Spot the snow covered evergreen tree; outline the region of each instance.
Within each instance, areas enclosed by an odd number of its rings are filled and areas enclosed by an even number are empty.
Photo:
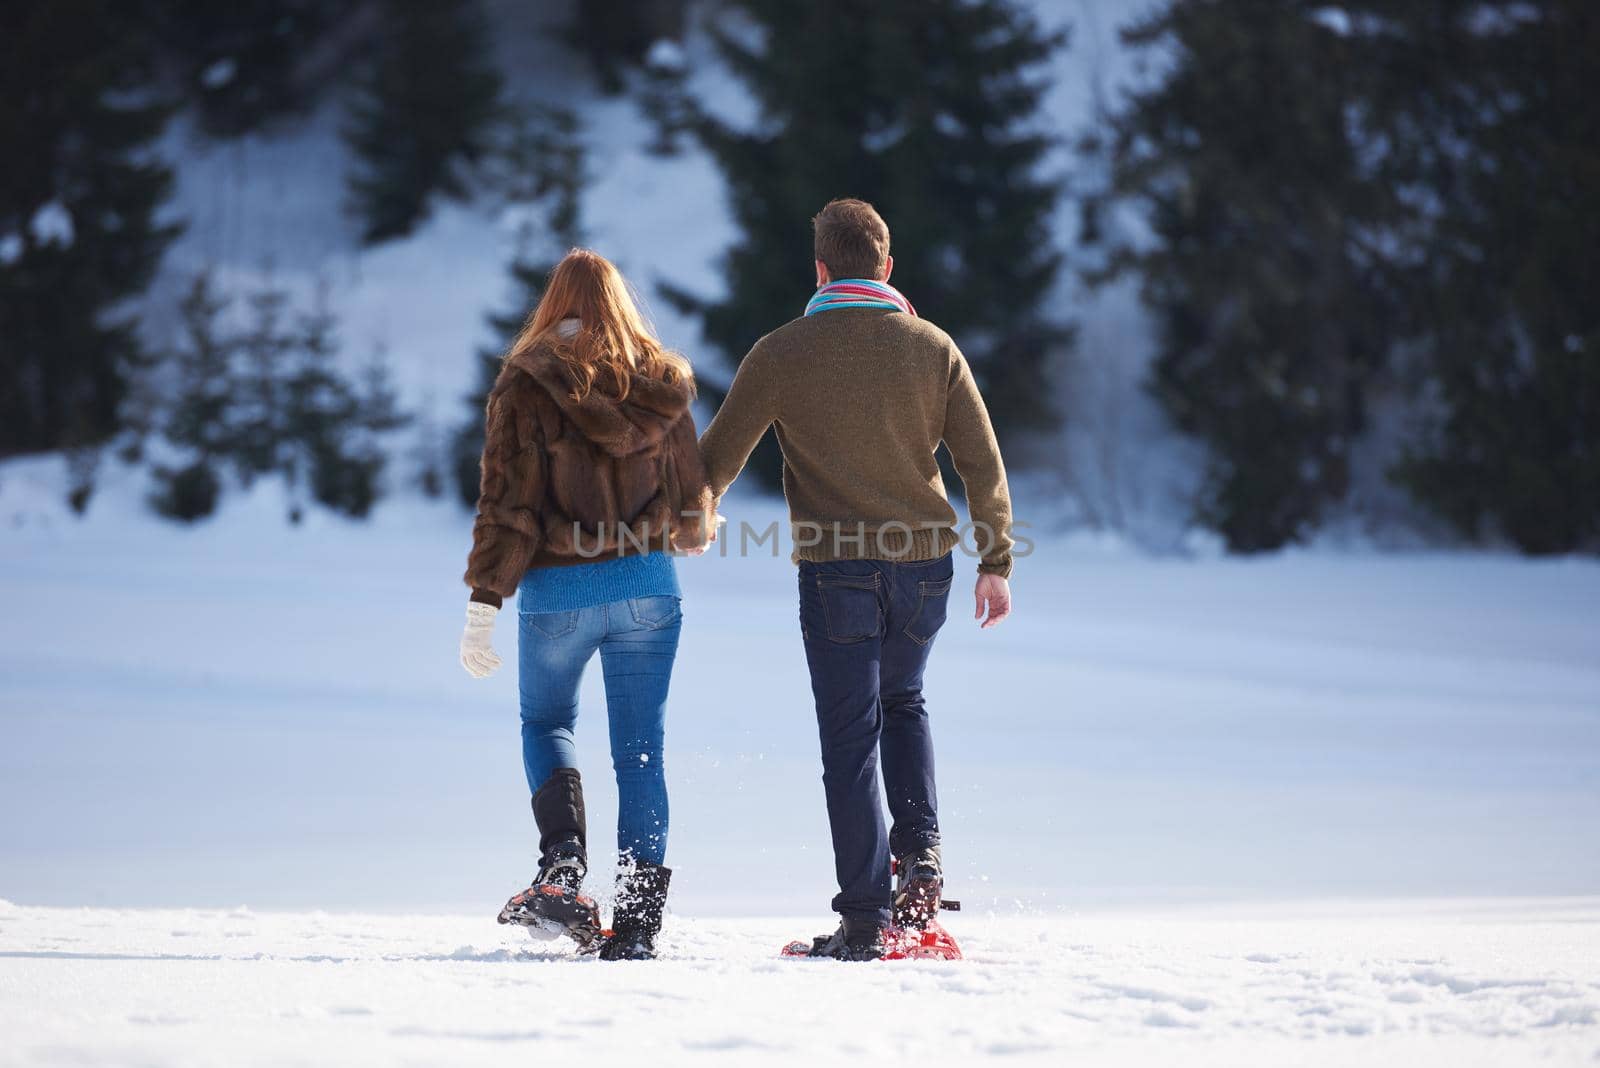
[[[352,208],[362,223],[364,241],[375,243],[409,234],[429,213],[429,200],[437,195],[463,199],[469,193],[466,170],[479,162],[490,149],[494,123],[500,112],[501,79],[491,56],[488,28],[479,0],[383,0],[376,55],[362,82],[344,135],[361,166],[349,179]]]
[[[606,93],[618,93],[623,87],[623,74],[628,67],[642,65],[656,40],[682,38],[688,0],[584,0],[572,5],[564,31],[567,41],[588,60]]]
[[[1069,344],[1072,333],[1043,306],[1061,261],[1049,225],[1060,189],[1038,171],[1052,138],[1040,130],[1040,101],[1048,85],[1039,67],[1063,41],[1012,0],[885,0],[868,4],[845,1],[732,0],[738,18],[717,19],[710,25],[719,53],[759,105],[760,119],[751,130],[734,128],[701,107],[693,128],[720,165],[743,237],[725,256],[726,299],[700,302],[689,287],[667,290],[677,304],[702,312],[706,337],[732,359],[740,359],[757,338],[800,314],[812,285],[810,218],[833,197],[855,196],[875,203],[892,228],[895,278],[920,311],[952,334],[968,357],[1002,439],[1058,425],[1047,371],[1051,357]],[[770,485],[778,481],[777,451],[765,444],[750,463]],[[756,27],[760,39],[732,29],[740,20]]]
[[[277,467],[290,489],[290,522],[300,522],[303,510],[302,494],[309,487],[317,487],[322,467],[340,467],[339,436],[352,413],[350,392],[331,364],[338,351],[335,319],[328,304],[326,288],[319,288],[313,307],[300,315],[276,383],[281,396],[280,423],[275,427]],[[337,486],[338,475],[329,480]]]
[[[0,142],[7,150],[0,176],[0,380],[0,455],[97,444],[115,432],[129,375],[146,360],[128,300],[144,291],[177,227],[157,222],[156,213],[171,189],[171,172],[149,153],[169,114],[149,90],[154,57],[142,27],[124,6],[104,0],[27,0],[0,6]]]
[[[1160,332],[1151,388],[1179,429],[1204,443],[1208,459],[1197,515],[1236,551],[1270,550],[1305,537],[1349,487],[1351,445],[1367,426],[1368,390],[1383,367],[1399,321],[1392,281],[1376,240],[1395,218],[1393,194],[1366,169],[1346,117],[1362,100],[1353,43],[1319,18],[1318,5],[1260,0],[1180,0],[1123,32],[1128,45],[1165,51],[1171,62],[1158,84],[1133,94],[1111,121],[1112,193],[1142,207],[1155,240],[1114,249],[1108,274],[1134,273]]]
[[[1581,0],[1463,4],[1438,1],[1409,5],[1359,4],[1355,30],[1389,80],[1374,119],[1405,152],[1392,154],[1385,171],[1417,207],[1426,244],[1409,262],[1415,311],[1411,330],[1426,379],[1421,431],[1396,473],[1419,501],[1471,538],[1506,538],[1529,554],[1600,550],[1600,253],[1600,103],[1593,89],[1595,56],[1600,54],[1600,10]],[[1374,15],[1383,15],[1382,33],[1360,33]]]
[[[313,495],[318,502],[351,518],[364,518],[383,493],[382,479],[389,462],[388,435],[410,424],[412,416],[402,409],[384,353],[379,349],[349,386],[350,406],[340,434],[330,439],[329,446],[321,451],[313,471]]]
[[[199,128],[210,137],[232,137],[254,132],[275,119],[304,113],[340,72],[335,55],[327,50],[331,37],[361,9],[358,0],[232,0],[227,4],[206,0],[134,0],[124,6],[140,10],[160,51],[179,97],[193,106]]]
[[[1179,428],[1205,443],[1209,469],[1198,515],[1239,551],[1270,549],[1304,538],[1349,491],[1352,449],[1368,430],[1371,402],[1381,395],[1409,405],[1419,433],[1392,470],[1417,501],[1472,538],[1503,535],[1530,553],[1568,551],[1600,545],[1600,375],[1593,354],[1600,322],[1593,248],[1600,235],[1600,108],[1585,87],[1600,25],[1589,6],[1560,0],[1463,5],[1449,0],[1410,4],[1181,0],[1124,33],[1130,44],[1167,49],[1173,62],[1156,86],[1134,94],[1112,122],[1113,195],[1143,206],[1156,240],[1115,249],[1108,274],[1136,274],[1162,334],[1152,387]]]
[[[324,290],[319,290],[313,307],[300,315],[274,384],[281,400],[272,432],[276,470],[285,480],[290,492],[290,522],[299,523],[303,510],[302,494],[307,491],[317,503],[353,518],[364,517],[379,497],[379,479],[386,460],[380,436],[405,424],[382,360],[370,363],[358,385],[345,378],[336,367],[339,345],[335,334],[336,322]]]
[[[285,320],[288,310],[289,294],[270,282],[246,297],[250,318],[249,326],[237,339],[238,354],[231,392],[233,401],[228,426],[228,456],[244,486],[251,486],[258,477],[282,472],[286,399],[285,386],[297,339]]]
[[[367,514],[380,495],[380,478],[386,464],[385,435],[406,423],[382,360],[376,358],[355,382],[339,371],[335,316],[322,293],[310,310],[292,315],[288,293],[270,283],[247,297],[250,318],[244,330],[230,330],[224,318],[230,302],[216,294],[208,277],[199,277],[182,305],[186,337],[168,364],[174,397],[160,422],[162,443],[156,449],[154,508],[162,514],[188,522],[209,515],[219,505],[226,466],[247,486],[261,478],[281,478],[289,494],[289,521],[299,523],[310,500],[356,519]]]
[[[216,509],[221,490],[218,467],[229,446],[230,411],[234,403],[232,367],[235,344],[225,334],[220,320],[229,303],[217,294],[209,274],[198,274],[180,307],[185,337],[171,360],[173,397],[161,427],[167,453],[153,470],[157,487],[150,504],[160,514],[183,521],[193,521],[209,515]]]

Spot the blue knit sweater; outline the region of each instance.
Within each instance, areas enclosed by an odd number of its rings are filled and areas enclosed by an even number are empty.
[[[658,551],[639,555],[630,555],[566,566],[533,568],[526,572],[518,591],[518,608],[521,613],[536,614],[580,609],[617,601],[650,596],[682,597],[672,554]]]

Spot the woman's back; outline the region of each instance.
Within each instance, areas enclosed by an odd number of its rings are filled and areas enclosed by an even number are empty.
[[[672,549],[699,550],[707,543],[713,505],[690,412],[694,380],[684,359],[664,350],[646,329],[616,268],[595,253],[575,249],[555,268],[539,305],[513,344],[487,401],[479,503],[465,581],[473,588],[461,662],[480,678],[500,665],[488,638],[503,597],[518,594],[518,658],[524,768],[540,833],[540,866],[531,886],[508,900],[500,920],[571,937],[582,947],[613,959],[652,957],[670,875],[664,864],[668,814],[662,755],[666,700],[682,617]],[[610,937],[603,939],[596,903],[579,892],[587,867],[587,832],[574,735],[581,675],[596,652],[605,664],[612,753],[619,791],[618,852],[626,861]]]

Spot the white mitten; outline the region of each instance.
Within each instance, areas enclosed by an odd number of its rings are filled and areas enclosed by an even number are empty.
[[[467,605],[467,620],[460,644],[460,657],[463,668],[474,678],[486,678],[501,666],[502,660],[495,652],[492,645],[493,627],[498,610],[495,606],[473,601]]]

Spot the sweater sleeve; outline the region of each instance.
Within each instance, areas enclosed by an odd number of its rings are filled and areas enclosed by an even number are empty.
[[[473,589],[471,600],[500,607],[503,598],[514,594],[530,560],[543,542],[539,511],[545,488],[546,463],[533,411],[518,410],[516,385],[504,378],[492,391],[486,407],[485,443],[480,465],[480,491],[465,581]]]
[[[777,415],[775,386],[767,369],[758,344],[741,363],[727,394],[715,416],[700,440],[700,450],[707,474],[708,482],[714,497],[720,499],[742,470],[749,456]]]
[[[707,545],[715,520],[715,502],[697,441],[695,422],[691,413],[686,410],[672,428],[667,444],[676,492],[676,511],[672,519],[672,544],[679,550],[701,549]]]
[[[965,488],[969,511],[976,528],[975,536],[982,555],[978,571],[1008,577],[1012,567],[1012,512],[1005,468],[987,410],[965,357],[952,345],[943,439]]]

